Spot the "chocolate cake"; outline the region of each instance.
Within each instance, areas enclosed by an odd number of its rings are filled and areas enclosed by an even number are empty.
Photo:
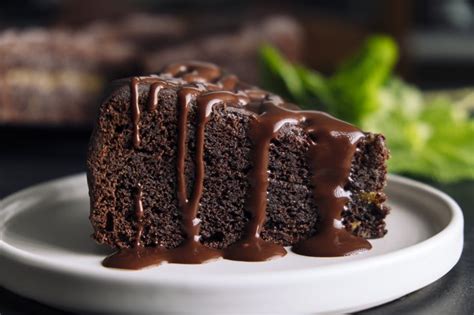
[[[384,219],[388,212],[383,191],[386,181],[386,162],[388,154],[382,135],[363,132],[351,125],[318,111],[304,111],[271,93],[241,82],[234,75],[225,73],[215,65],[200,62],[170,64],[159,74],[118,81],[115,90],[100,107],[97,124],[91,140],[88,158],[88,179],[91,208],[90,218],[94,231],[93,236],[97,242],[117,248],[117,252],[104,260],[104,266],[135,269],[164,262],[179,263],[200,263],[221,257],[242,261],[262,261],[286,255],[285,245],[301,255],[326,257],[347,255],[370,249],[372,245],[365,239],[382,237],[386,232]]]

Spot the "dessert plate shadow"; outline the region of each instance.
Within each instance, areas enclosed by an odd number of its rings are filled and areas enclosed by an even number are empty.
[[[222,260],[202,265],[186,265],[170,264],[137,271],[102,268],[101,261],[111,251],[95,244],[90,237],[91,229],[88,221],[89,201],[85,175],[81,174],[38,185],[5,198],[0,204],[0,285],[20,295],[60,308],[74,311],[164,314],[186,312],[207,314],[236,313],[265,313],[304,314],[353,312],[388,302],[428,285],[446,274],[458,262],[463,246],[463,217],[459,206],[447,195],[424,184],[398,176],[389,176],[387,191],[392,211],[387,220],[388,232],[385,238],[371,241],[374,249],[357,255],[337,258],[317,258],[300,256],[290,252],[286,257],[268,262],[253,263]]]

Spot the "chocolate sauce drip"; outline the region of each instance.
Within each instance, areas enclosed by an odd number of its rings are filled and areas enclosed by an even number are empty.
[[[218,82],[223,90],[234,91],[236,88],[239,81],[237,76],[233,75],[224,75]]]
[[[185,240],[178,248],[168,249],[161,247],[146,248],[141,246],[139,238],[143,228],[142,223],[143,209],[141,205],[142,190],[140,185],[136,205],[137,230],[136,246],[131,249],[123,249],[105,259],[104,266],[129,269],[137,269],[166,262],[196,264],[223,257],[227,259],[242,261],[262,261],[285,255],[286,251],[282,246],[263,240],[260,236],[265,221],[268,195],[268,171],[270,144],[283,126],[288,124],[302,127],[312,140],[307,156],[311,171],[313,194],[318,210],[317,234],[294,245],[292,250],[301,255],[324,257],[342,256],[370,249],[370,242],[346,232],[341,219],[341,215],[350,197],[350,193],[344,189],[349,177],[351,165],[357,142],[364,135],[361,131],[349,124],[317,111],[301,111],[294,105],[283,101],[280,97],[242,83],[234,75],[221,75],[221,70],[216,65],[199,62],[173,64],[165,68],[161,76],[133,78],[131,84],[132,119],[134,131],[133,137],[135,148],[140,145],[139,125],[140,111],[138,104],[138,81],[151,83],[148,110],[156,110],[160,89],[171,87],[177,88],[178,98],[178,115],[177,196]],[[224,103],[228,106],[244,108],[254,113],[249,132],[254,148],[251,157],[253,167],[249,175],[250,190],[245,209],[252,215],[241,240],[222,250],[212,249],[200,244],[200,221],[198,217],[199,203],[202,196],[205,172],[204,161],[205,127],[212,112],[213,105]],[[197,107],[196,153],[195,158],[195,183],[189,201],[186,187],[185,168],[188,110],[194,101]]]
[[[140,133],[140,116],[141,114],[139,106],[139,95],[138,90],[139,78],[135,77],[131,79],[130,91],[131,89],[131,108],[132,112],[133,134],[133,144],[134,148],[138,148],[141,142]]]
[[[293,252],[306,256],[327,257],[343,256],[370,249],[371,245],[367,240],[353,235],[345,230],[340,216],[350,198],[350,192],[344,189],[349,177],[352,159],[356,149],[357,140],[363,137],[363,133],[347,123],[339,121],[324,113],[305,112],[306,120],[305,129],[313,140],[308,152],[308,159],[311,170],[311,181],[313,188],[313,196],[318,207],[318,213],[317,234],[308,239],[299,242],[292,247]]]
[[[277,244],[264,241],[260,236],[263,225],[265,220],[268,196],[268,171],[270,143],[276,134],[286,121],[282,121],[282,111],[267,100],[260,106],[264,109],[266,105],[270,105],[251,122],[249,134],[253,142],[254,149],[251,157],[253,167],[249,175],[250,190],[248,199],[246,203],[246,210],[251,214],[251,218],[247,225],[243,238],[239,241],[224,250],[224,258],[233,260],[244,261],[262,261],[286,255],[286,250],[281,246]],[[258,99],[260,96],[252,95]]]
[[[156,82],[151,85],[150,90],[149,98],[148,111],[152,112],[156,110],[157,108],[159,99],[158,98],[160,91],[166,86],[161,82]]]
[[[187,118],[190,104],[194,100],[205,90],[205,86],[199,85],[195,87],[183,87],[178,93],[179,116],[178,123],[178,160],[177,164],[178,184],[178,203],[182,218],[182,227],[185,234],[185,240],[183,244],[176,248],[170,251],[170,262],[181,263],[200,263],[220,257],[219,251],[206,247],[200,243],[199,222],[197,215],[202,192],[204,176],[204,166],[202,161],[203,149],[203,141],[201,142],[200,136],[204,137],[204,124],[198,123],[195,163],[196,165],[194,188],[189,201],[187,197],[185,171],[186,144]]]
[[[220,77],[221,73],[221,69],[215,65],[211,63],[202,62],[196,61],[192,61],[185,63],[176,63],[170,65],[164,69],[163,73],[171,75],[175,77],[180,77],[187,82],[196,82],[207,83],[212,82],[216,80]]]

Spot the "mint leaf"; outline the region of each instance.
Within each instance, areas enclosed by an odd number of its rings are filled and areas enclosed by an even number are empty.
[[[395,64],[398,54],[398,50],[395,43],[391,38],[384,36],[374,36],[369,38],[358,53],[340,66],[334,75],[329,78],[328,84],[334,99],[332,103],[328,105],[330,112],[337,117],[354,123],[359,124],[364,117],[378,110],[380,106],[379,97],[379,90],[391,73]]]

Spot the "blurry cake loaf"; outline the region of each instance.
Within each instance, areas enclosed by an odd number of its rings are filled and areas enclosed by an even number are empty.
[[[132,54],[130,47],[109,42],[88,34],[61,30],[52,31],[43,29],[33,29],[24,31],[5,31],[0,36],[0,122],[5,123],[38,124],[45,123],[49,124],[68,123],[76,124],[90,121],[95,111],[94,103],[98,102],[105,84],[113,75],[107,75],[115,72],[114,68],[119,64],[130,62]]]
[[[236,260],[259,261],[285,255],[284,246],[293,246],[294,252],[310,256],[339,256],[369,249],[371,244],[365,239],[382,237],[386,232],[384,219],[388,212],[383,191],[386,181],[386,162],[388,154],[382,135],[363,132],[351,125],[318,111],[303,111],[274,94],[246,84],[212,64],[197,62],[170,64],[159,74],[122,80],[101,106],[95,130],[91,139],[87,164],[91,207],[90,218],[94,230],[93,237],[98,242],[121,250],[104,261],[105,266],[134,269],[163,262],[198,263],[219,257]]]

